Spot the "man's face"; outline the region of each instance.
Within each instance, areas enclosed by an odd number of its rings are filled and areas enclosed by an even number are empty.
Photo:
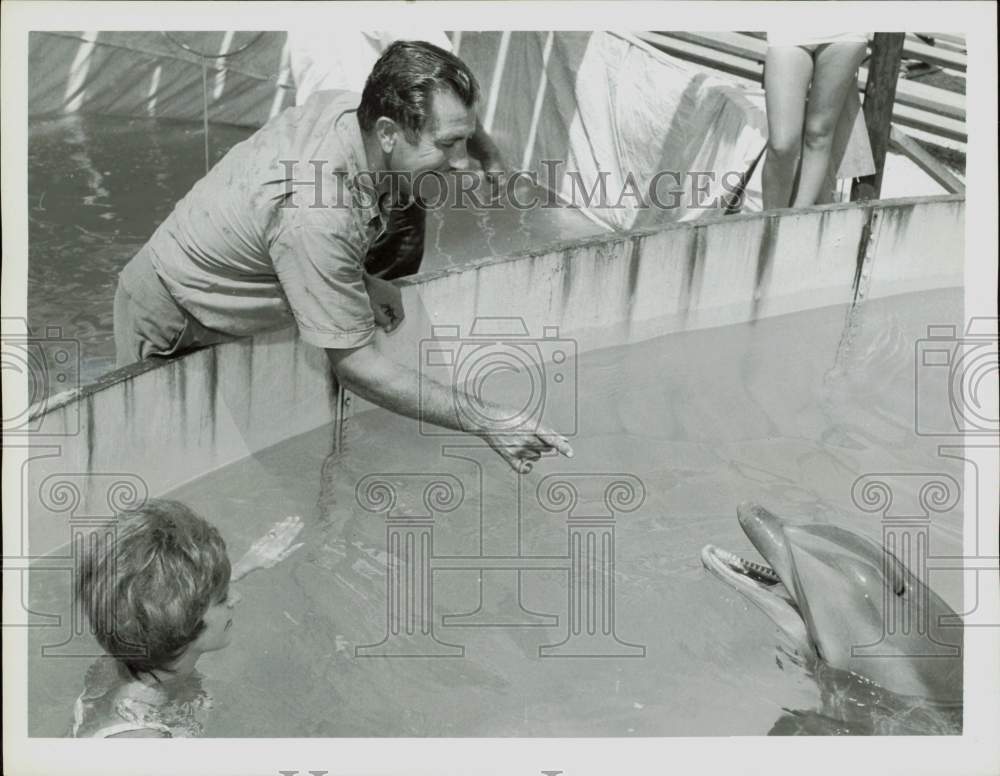
[[[466,107],[450,90],[440,90],[433,95],[430,115],[421,134],[416,143],[410,143],[400,130],[390,156],[390,166],[394,171],[416,175],[422,172],[468,169],[469,163],[467,141],[474,133],[476,125],[475,109]]]

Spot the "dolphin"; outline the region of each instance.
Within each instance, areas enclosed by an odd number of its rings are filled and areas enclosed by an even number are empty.
[[[747,501],[736,509],[740,526],[767,563],[754,562],[709,544],[700,553],[704,566],[763,610],[786,635],[807,664],[828,666],[854,674],[898,695],[914,696],[947,706],[961,706],[963,694],[962,621],[948,605],[916,577],[888,550],[868,539],[830,524],[791,524],[758,505]]]

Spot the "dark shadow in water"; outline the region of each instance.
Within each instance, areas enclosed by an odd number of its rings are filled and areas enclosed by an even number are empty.
[[[820,689],[820,706],[814,709],[784,709],[785,713],[777,719],[767,735],[773,736],[848,735],[855,736],[878,735],[962,735],[963,707],[937,704],[922,698],[898,695],[887,690],[860,676],[821,664],[810,666],[809,673]],[[792,662],[800,662],[792,657]]]

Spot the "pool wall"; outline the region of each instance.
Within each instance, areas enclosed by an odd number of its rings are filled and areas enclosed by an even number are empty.
[[[549,335],[575,339],[580,353],[683,331],[731,324],[862,299],[963,284],[964,197],[946,196],[713,218],[628,234],[600,236],[546,246],[529,253],[480,261],[462,267],[417,276],[402,282],[408,322],[391,336],[379,336],[378,346],[393,359],[418,370],[422,343],[443,325],[464,338],[478,317],[519,317],[533,339]],[[322,352],[301,342],[293,330],[283,330],[198,351],[170,361],[139,364],[116,371],[78,391],[53,398],[32,412],[31,450],[21,468],[31,555],[45,554],[67,543],[75,531],[110,515],[134,494],[158,495],[209,472],[341,417],[341,399]],[[352,412],[364,409],[356,400]]]

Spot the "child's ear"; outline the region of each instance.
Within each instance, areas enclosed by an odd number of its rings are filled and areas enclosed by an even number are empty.
[[[181,656],[185,655],[192,650],[202,652],[206,651],[201,648],[204,646],[205,640],[209,632],[208,624],[202,618],[201,623],[202,627],[197,637],[187,645]]]
[[[377,119],[375,123],[375,134],[380,146],[384,153],[390,154],[396,144],[400,129],[397,123],[388,117],[382,116]]]

